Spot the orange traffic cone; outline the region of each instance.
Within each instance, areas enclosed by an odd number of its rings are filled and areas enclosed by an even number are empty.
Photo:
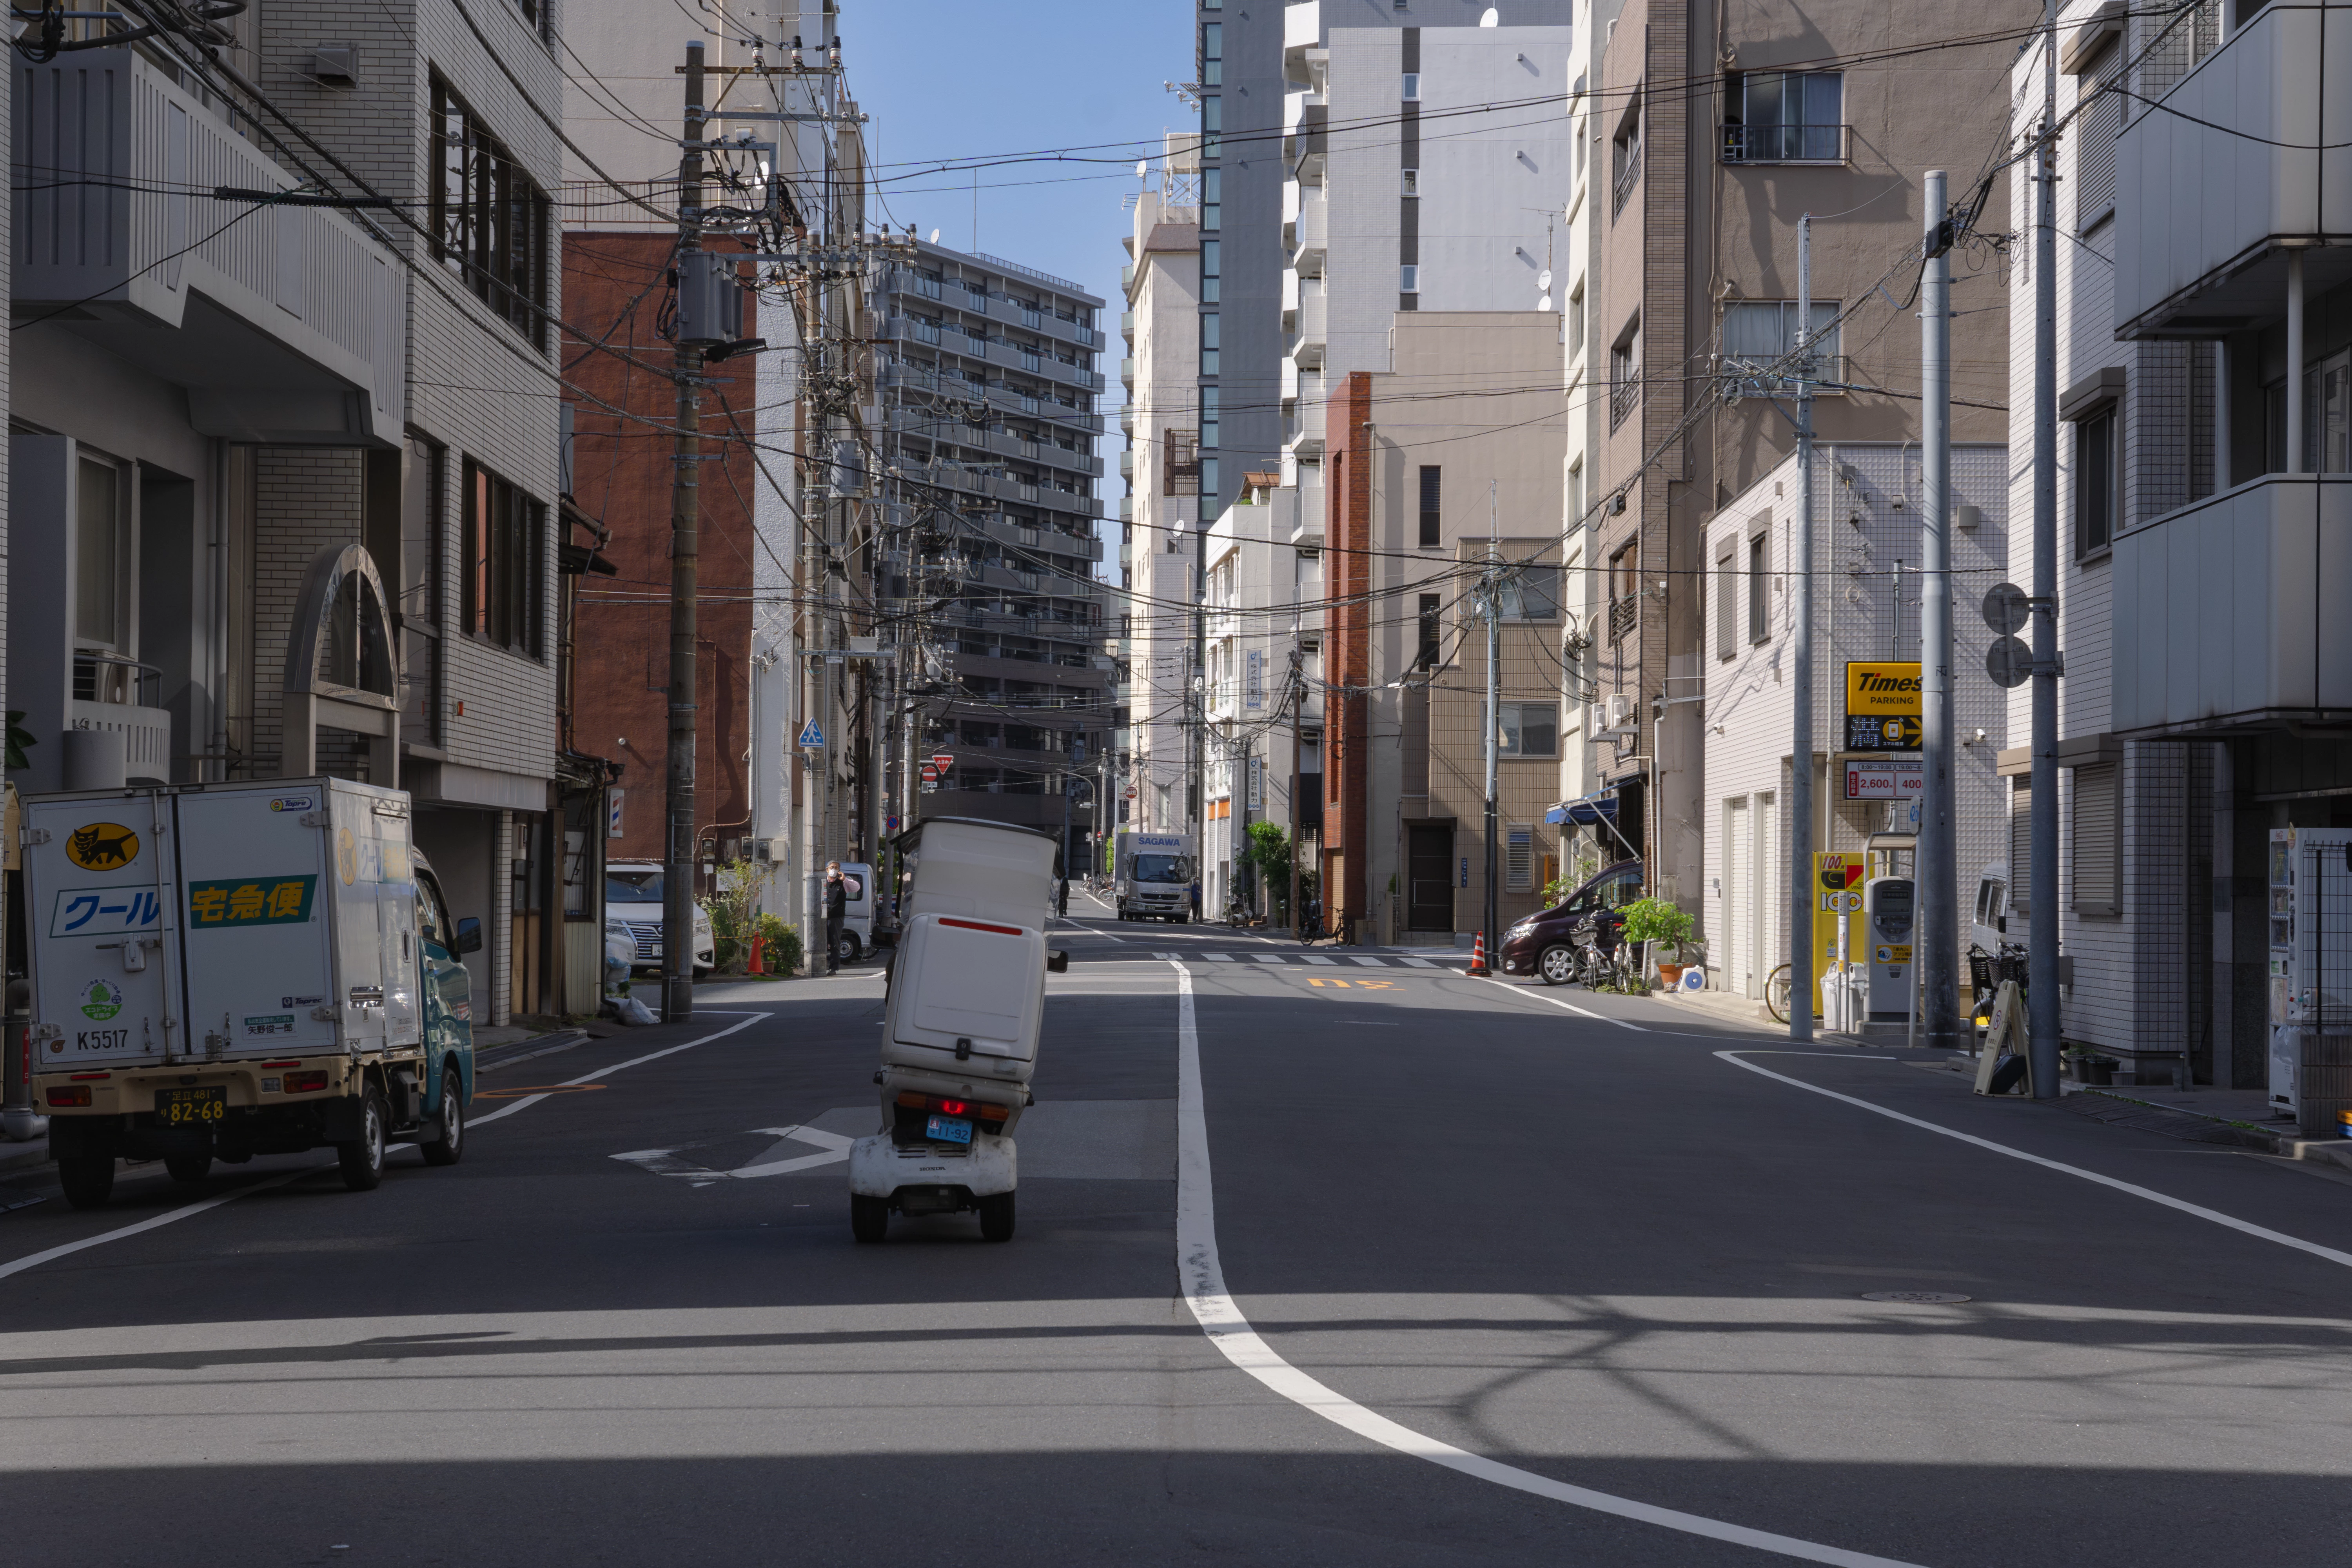
[[[1467,973],[1471,977],[1490,977],[1491,973],[1485,952],[1483,931],[1475,939],[1473,955]]]
[[[763,974],[764,936],[755,935],[751,943],[746,973],[755,975]]]

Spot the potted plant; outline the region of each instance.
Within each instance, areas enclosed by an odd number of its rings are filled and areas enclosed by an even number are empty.
[[[1644,898],[1624,907],[1622,938],[1650,947],[1670,947],[1674,953],[1674,961],[1658,963],[1659,977],[1669,989],[1680,983],[1685,945],[1689,942],[1695,926],[1694,916],[1672,903],[1656,898]]]

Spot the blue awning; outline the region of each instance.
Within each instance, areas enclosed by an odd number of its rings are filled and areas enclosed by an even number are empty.
[[[1617,818],[1620,804],[1614,790],[1591,793],[1576,800],[1557,804],[1545,813],[1545,821],[1549,824],[1592,825],[1603,820],[1613,823]]]

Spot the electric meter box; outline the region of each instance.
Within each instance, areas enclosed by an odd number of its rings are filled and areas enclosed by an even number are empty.
[[[1866,952],[1859,955],[1867,963],[1867,1014],[1874,1017],[1907,1016],[1914,980],[1913,963],[1916,891],[1912,878],[1878,877],[1865,882],[1863,928]]]

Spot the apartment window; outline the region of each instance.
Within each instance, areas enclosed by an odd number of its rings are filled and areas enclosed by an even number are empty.
[[[1201,226],[1203,231],[1215,232],[1221,228],[1221,203],[1222,170],[1215,168],[1203,169],[1201,177]]]
[[[1405,295],[1416,295],[1419,291],[1418,265],[1404,265],[1400,268],[1400,293]]]
[[[1418,544],[1423,548],[1438,546],[1442,541],[1442,512],[1441,509],[1442,467],[1430,465],[1419,467],[1419,494]]]
[[[1203,305],[1219,303],[1221,299],[1221,240],[1209,239],[1202,241],[1201,257],[1201,301]]]
[[[1769,629],[1769,590],[1771,580],[1769,569],[1769,535],[1768,525],[1750,535],[1748,543],[1748,633],[1749,643],[1760,645],[1768,639]]]
[[[1641,105],[1637,96],[1629,105],[1612,139],[1612,163],[1613,195],[1612,216],[1621,212],[1639,179],[1642,147]]]
[[[429,213],[436,257],[497,313],[541,348],[545,346],[550,261],[551,204],[548,197],[438,76],[432,79],[432,121],[438,146],[432,170]]]
[[[1203,376],[1219,375],[1221,333],[1220,328],[1221,317],[1217,312],[1204,312],[1200,318],[1199,374]]]
[[[1222,98],[1212,94],[1202,100],[1202,140],[1201,155],[1204,159],[1221,157],[1222,111]]]
[[[1717,600],[1717,639],[1718,658],[1724,661],[1734,658],[1738,648],[1739,630],[1738,585],[1739,562],[1737,538],[1726,538],[1718,544],[1716,560],[1715,583]]]
[[[1641,368],[1641,336],[1639,321],[1637,317],[1612,347],[1610,354],[1610,427],[1613,431],[1621,426],[1638,402]]]
[[[1568,525],[1572,529],[1582,523],[1585,509],[1585,478],[1582,458],[1571,461],[1568,473],[1566,500]],[[1574,403],[1574,389],[1571,389],[1570,403]]]
[[[1415,72],[1402,73],[1401,99],[1406,102],[1419,102],[1421,98],[1421,73]]]
[[[1842,74],[1834,72],[1758,72],[1734,77],[1727,85],[1727,122],[1724,128],[1723,158],[1729,163],[1796,162],[1843,162],[1844,155]]]
[[[1504,849],[1505,889],[1514,891],[1531,891],[1535,859],[1534,847],[1534,830],[1531,825],[1506,825]]]
[[[1419,187],[1419,170],[1415,168],[1401,169],[1401,193],[1403,197],[1417,198],[1421,194]]]
[[[1558,754],[1558,706],[1552,703],[1505,703],[1498,704],[1498,755],[1507,758],[1550,758]]]
[[[1200,445],[1203,447],[1216,447],[1219,444],[1221,388],[1213,386],[1202,386],[1199,391],[1201,404]]]
[[[1621,642],[1638,622],[1638,576],[1637,541],[1629,541],[1609,556],[1607,576],[1610,603],[1609,617],[1611,642]]]
[[[446,456],[443,447],[413,435],[407,438],[402,489],[400,560],[378,564],[391,574],[389,590],[401,624],[401,689],[404,732],[432,744],[437,742],[440,729],[439,673],[443,630],[442,565]]]
[[[544,598],[545,509],[537,500],[469,458],[465,464],[462,622],[469,636],[530,658],[542,658],[542,609]]]
[[[2116,190],[2116,146],[2124,121],[2124,100],[2113,89],[2120,79],[2123,53],[2118,45],[2105,47],[2078,82],[2078,91],[2087,106],[2080,113],[2080,137],[2077,147],[2075,225],[2078,231],[2090,228],[2115,209]]]
[[[129,489],[122,468],[114,462],[85,454],[79,457],[76,472],[74,637],[77,647],[118,653],[129,647],[128,566],[134,555],[130,537]]]
[[[1419,643],[1414,668],[1425,671],[1436,669],[1442,661],[1442,638],[1443,631],[1442,595],[1433,594],[1424,594],[1418,596],[1418,625]]]
[[[1212,506],[1222,494],[1219,489],[1218,459],[1213,457],[1203,457],[1201,460],[1201,494],[1211,499]]]
[[[1532,563],[1520,566],[1513,576],[1505,582],[1498,595],[1500,619],[1506,622],[1528,624],[1547,623],[1557,619],[1559,612],[1560,568],[1555,564]]]
[[[1799,307],[1795,300],[1749,300],[1726,305],[1722,327],[1722,357],[1727,369],[1758,373],[1785,361],[1798,347]],[[1818,380],[1843,381],[1843,373],[1837,364],[1841,331],[1836,323],[1840,307],[1837,301],[1814,300],[1812,304],[1812,337],[1811,344]],[[1772,378],[1776,384],[1794,384],[1785,365],[1781,375]]]
[[[2112,762],[2074,768],[2071,857],[2072,860],[2072,910],[2080,915],[2116,916],[2121,914],[2121,768]]]
[[[1573,288],[1569,299],[1568,323],[1568,341],[1569,353],[1571,361],[1583,352],[1586,320],[1586,297],[1584,282],[1580,279]]]
[[[2118,449],[2116,408],[2112,403],[2075,423],[2074,523],[2076,560],[2083,560],[2105,553],[2114,542],[2119,490]]]
[[[1220,86],[1222,82],[1222,23],[1203,23],[1201,27],[1197,82],[1203,87]]]

